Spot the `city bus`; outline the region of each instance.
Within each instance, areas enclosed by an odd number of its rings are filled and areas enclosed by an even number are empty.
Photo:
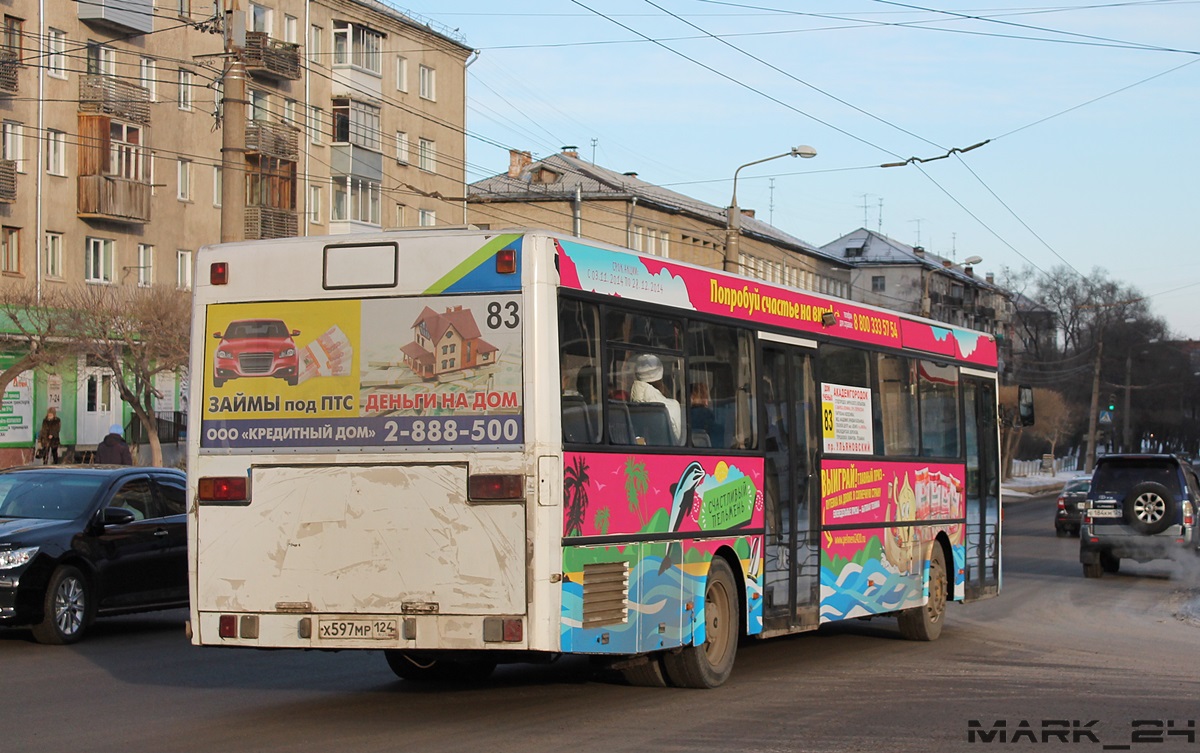
[[[547,661],[579,653],[637,685],[709,688],[729,678],[740,639],[778,637],[842,620],[891,617],[905,638],[933,641],[942,631],[948,604],[996,596],[1001,577],[996,338],[989,334],[543,230],[424,229],[221,244],[197,252],[189,396],[201,419],[188,440],[191,641],[203,646],[382,651],[392,672],[407,680],[480,679],[501,663]]]

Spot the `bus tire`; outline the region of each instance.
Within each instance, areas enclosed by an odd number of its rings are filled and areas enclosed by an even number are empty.
[[[705,641],[702,645],[685,646],[679,651],[666,653],[663,657],[663,665],[672,684],[678,687],[695,688],[715,688],[724,683],[731,673],[736,655],[739,636],[739,600],[732,571],[724,558],[714,557],[711,563],[705,587],[704,601]]]
[[[925,605],[901,611],[898,616],[899,627],[902,636],[908,640],[933,641],[939,637],[943,626],[947,603],[948,585],[944,555],[941,545],[934,541],[930,558],[929,571],[928,598]]]
[[[390,668],[397,677],[404,680],[418,682],[445,682],[473,683],[485,681],[493,672],[496,666],[496,662],[480,659],[457,661],[442,659],[432,656],[400,650],[385,650],[385,657]]]
[[[655,687],[662,688],[668,685],[662,662],[659,657],[651,655],[646,657],[646,661],[639,665],[624,668],[620,670],[623,678],[629,685],[639,687]]]

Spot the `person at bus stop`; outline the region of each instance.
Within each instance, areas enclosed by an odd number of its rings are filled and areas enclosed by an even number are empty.
[[[61,431],[61,420],[57,415],[57,408],[49,407],[42,423],[38,438],[39,447],[37,456],[41,458],[44,464],[59,464],[60,435]]]
[[[119,424],[114,424],[109,428],[109,433],[100,443],[95,454],[95,463],[100,464],[133,465],[131,453],[128,445],[123,438],[123,427]]]
[[[679,401],[667,396],[667,391],[663,381],[663,366],[661,360],[653,354],[643,354],[638,356],[634,362],[634,380],[630,392],[630,401],[637,403],[657,403],[666,406],[674,443],[679,443],[681,435],[681,407]]]

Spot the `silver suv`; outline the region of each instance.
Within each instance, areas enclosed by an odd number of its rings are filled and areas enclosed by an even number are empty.
[[[1190,465],[1174,455],[1125,454],[1104,456],[1097,461],[1083,514],[1080,535],[1080,557],[1085,577],[1098,578],[1105,572],[1117,573],[1122,557],[1139,561],[1177,557],[1182,553],[1200,554],[1200,539],[1196,531],[1196,508],[1200,495],[1200,480]]]

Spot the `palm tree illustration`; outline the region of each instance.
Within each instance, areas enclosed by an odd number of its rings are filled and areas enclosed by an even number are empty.
[[[637,514],[641,528],[645,528],[645,520],[643,519],[639,495],[646,492],[648,488],[648,476],[645,465],[636,461],[635,457],[631,456],[626,459],[625,468],[626,479],[625,488],[630,510]]]
[[[601,535],[607,535],[610,523],[610,511],[606,506],[597,511],[594,517],[594,525]]]
[[[566,468],[564,475],[564,493],[566,505],[566,523],[567,535],[581,535],[588,504],[587,488],[590,483],[589,469],[582,455],[576,455],[572,464]]]

